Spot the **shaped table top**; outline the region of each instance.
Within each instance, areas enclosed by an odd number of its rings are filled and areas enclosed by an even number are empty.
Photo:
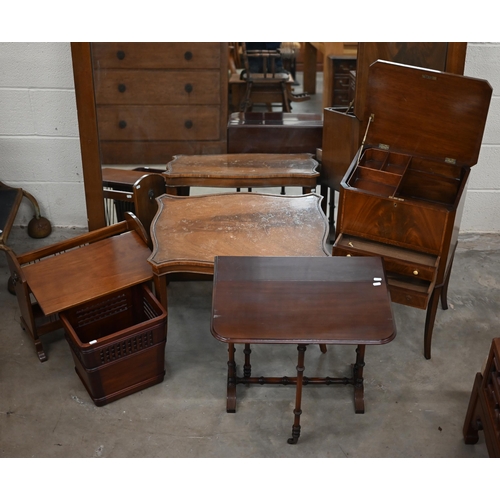
[[[298,196],[243,192],[183,197],[164,195],[157,198],[159,209],[151,225],[151,237],[153,241],[153,252],[148,260],[155,274],[160,275],[175,272],[213,273],[215,256],[221,255],[290,256],[330,256],[326,246],[328,231],[328,221],[320,206],[321,196],[314,193]]]

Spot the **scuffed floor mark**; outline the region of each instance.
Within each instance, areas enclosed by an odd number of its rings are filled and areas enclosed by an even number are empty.
[[[85,405],[85,402],[76,396],[74,395],[72,395],[71,398],[78,403],[83,405],[84,403]]]
[[[100,445],[96,450],[94,456],[97,457],[101,457],[103,453],[104,447],[104,445]]]

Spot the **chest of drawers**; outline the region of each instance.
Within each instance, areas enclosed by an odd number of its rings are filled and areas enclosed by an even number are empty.
[[[217,154],[226,152],[227,90],[227,44],[186,42],[166,43],[113,43],[91,43],[95,103],[102,164],[166,164],[174,154]]]
[[[351,94],[350,89],[350,71],[356,70],[356,64],[357,60],[355,56],[338,55],[330,57],[333,79],[332,77],[333,86],[331,107],[335,108],[348,106],[350,102],[350,98]]]
[[[430,358],[431,338],[439,297],[446,309],[446,293],[459,231],[470,167],[477,163],[492,91],[487,81],[399,64],[377,61],[370,68],[365,119],[368,127],[362,144],[341,182],[334,255],[379,255],[383,257],[392,301],[427,310],[424,338],[424,356]]]

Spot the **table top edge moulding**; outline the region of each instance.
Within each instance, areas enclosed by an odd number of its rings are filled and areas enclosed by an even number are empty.
[[[236,193],[221,193],[184,197],[165,194],[157,198],[158,211],[151,225],[151,234],[153,250],[148,260],[157,276],[178,272],[213,274],[215,255],[264,255],[295,256],[299,255],[330,256],[327,246],[328,222],[320,206],[322,197],[315,193],[295,196],[248,192]]]
[[[319,177],[318,164],[311,153],[295,154],[281,154],[253,153],[237,154],[209,155],[175,155],[167,165],[164,174],[169,185],[178,178],[197,178],[201,183],[201,179],[238,179],[243,178],[251,180],[256,179],[279,177],[298,177],[312,182]]]
[[[217,340],[227,343],[295,344],[382,345],[392,342],[397,332],[384,268],[381,257],[327,257],[328,263],[320,257],[217,256],[215,260],[214,290],[219,295],[217,308],[213,307],[213,315],[211,319],[211,333]],[[320,297],[331,297],[329,309],[329,314],[319,313],[318,302]],[[227,303],[232,301],[235,295],[244,306],[225,315]],[[295,325],[301,331],[300,335],[293,335],[291,325]],[[256,302],[255,297],[265,297]],[[282,297],[277,303],[274,297]],[[370,306],[366,306],[365,300],[369,300]],[[309,324],[314,317],[314,325]],[[221,300],[225,293],[226,300]],[[246,332],[252,332],[250,337]]]

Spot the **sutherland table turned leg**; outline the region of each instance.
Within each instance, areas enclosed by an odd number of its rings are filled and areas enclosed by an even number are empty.
[[[227,413],[235,413],[236,409],[236,367],[234,354],[235,352],[235,348],[233,343],[228,343],[228,352],[229,356],[228,363],[227,394]]]
[[[355,404],[355,413],[364,413],[364,395],[363,372],[363,367],[365,366],[364,359],[365,349],[366,345],[358,345],[356,352],[356,361],[353,367],[354,400]]]
[[[247,378],[251,377],[251,366],[250,359],[251,351],[250,344],[245,344],[244,352],[245,356],[245,361],[243,373],[244,373],[244,377]]]
[[[287,440],[288,444],[297,444],[300,434],[300,417],[302,412],[301,407],[302,386],[303,382],[304,362],[305,353],[306,349],[306,345],[298,345],[298,361],[297,368],[296,395],[296,399],[294,413],[294,423],[292,427],[292,437]]]

